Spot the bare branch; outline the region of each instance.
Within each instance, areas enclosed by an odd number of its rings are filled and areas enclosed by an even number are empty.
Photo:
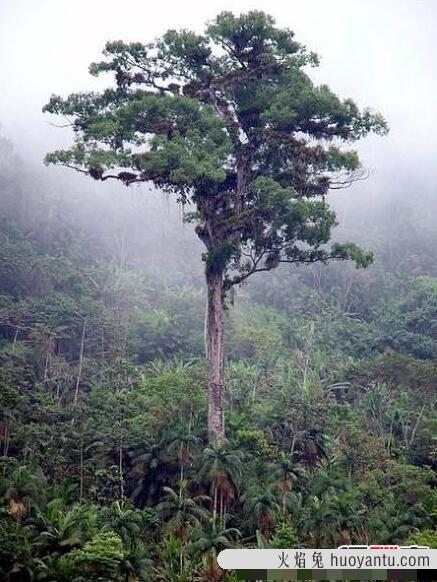
[[[365,180],[369,177],[370,173],[368,170],[360,169],[345,176],[343,180],[339,177],[335,180],[331,180],[329,186],[331,190],[335,190],[349,188],[356,182],[360,181]]]

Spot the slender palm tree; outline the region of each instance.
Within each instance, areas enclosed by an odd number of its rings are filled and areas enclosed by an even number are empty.
[[[203,567],[202,572],[202,580],[205,582],[217,582],[222,579],[223,573],[217,563],[217,555],[221,550],[232,547],[235,543],[236,538],[240,537],[240,532],[234,528],[223,529],[218,525],[216,520],[212,517],[205,526],[193,529],[190,536],[190,542],[188,545],[188,552],[201,558]]]
[[[250,488],[242,495],[241,499],[243,503],[243,509],[249,523],[260,531],[263,536],[269,537],[275,520],[275,512],[280,512],[280,507],[276,500],[275,485],[267,487],[257,485]]]
[[[302,524],[303,534],[307,535],[310,546],[316,548],[331,546],[335,544],[341,525],[341,517],[338,511],[338,499],[333,490],[329,489],[321,497],[315,496],[310,496]]]
[[[285,515],[287,511],[287,501],[295,483],[301,477],[305,476],[305,469],[293,460],[293,458],[282,453],[281,457],[275,462],[270,464],[273,479],[278,491],[281,504],[282,512]]]
[[[131,547],[135,545],[137,541],[141,536],[144,521],[142,513],[138,510],[117,500],[108,507],[102,507],[101,511],[100,522],[102,531],[112,531],[118,534],[122,541],[125,547]]]
[[[160,544],[156,548],[156,561],[153,570],[154,577],[152,579],[161,582],[193,582],[193,571],[196,570],[196,559],[192,554],[187,555],[187,548],[186,541],[181,540],[171,535],[164,537]]]
[[[242,455],[240,451],[227,450],[224,446],[216,445],[205,449],[201,458],[201,464],[198,476],[200,480],[209,483],[211,488],[213,520],[215,521],[218,511],[223,528],[224,526],[225,515],[231,503],[236,499],[242,476]]]
[[[210,498],[206,496],[202,496],[190,497],[188,490],[188,482],[184,480],[179,482],[179,490],[176,491],[170,487],[164,487],[165,498],[157,507],[164,520],[167,520],[166,526],[169,532],[179,539],[185,540],[191,527],[201,527],[202,523],[207,523],[210,514],[201,504]]]

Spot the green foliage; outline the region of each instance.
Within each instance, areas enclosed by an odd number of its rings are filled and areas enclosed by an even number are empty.
[[[97,533],[92,539],[85,543],[83,549],[74,550],[60,558],[58,563],[61,574],[68,580],[76,579],[111,580],[121,580],[121,565],[124,555],[123,545],[120,537],[113,532]]]
[[[431,277],[418,277],[407,288],[397,301],[387,302],[381,306],[381,325],[384,335],[382,340],[385,346],[400,352],[409,353],[419,358],[430,359],[434,357],[436,352],[437,286],[435,278]]]
[[[282,521],[277,525],[271,547],[280,549],[283,548],[296,548],[300,547],[299,543],[300,544],[296,529],[293,524],[285,521]]]
[[[269,444],[263,431],[258,429],[241,429],[236,431],[236,437],[239,447],[256,455],[266,458],[271,457],[274,453],[274,449]]]
[[[437,531],[429,529],[428,530],[424,530],[416,532],[410,535],[406,541],[406,545],[416,545],[427,546],[433,549],[437,549]]]
[[[227,382],[228,442],[222,447],[206,447],[204,369],[195,359],[202,349],[203,293],[192,287],[151,288],[141,297],[134,285],[121,286],[120,297],[94,294],[93,285],[84,285],[84,295],[77,297],[75,283],[54,294],[17,296],[7,281],[2,288],[5,324],[0,329],[2,336],[0,397],[3,410],[0,471],[1,533],[0,568],[5,579],[14,572],[23,579],[69,580],[83,578],[190,581],[202,575],[210,581],[221,575],[215,566],[216,553],[226,546],[254,547],[330,546],[342,543],[402,543],[432,529],[435,522],[435,376],[435,361],[415,357],[414,346],[404,342],[401,353],[386,350],[387,314],[422,310],[431,315],[433,282],[421,279],[404,284],[401,297],[391,297],[383,287],[380,298],[370,295],[365,317],[348,313],[335,295],[300,282],[300,295],[272,306],[246,292],[226,315],[230,319]],[[87,322],[79,403],[73,405],[84,318]],[[82,280],[91,263],[72,264],[73,281]],[[127,342],[119,318],[120,309],[132,321]],[[411,320],[405,316],[397,325],[406,330]],[[96,278],[108,272],[101,262]],[[417,331],[431,338],[426,324]],[[125,280],[142,280],[134,271]],[[19,246],[21,235],[17,229],[13,237]],[[106,346],[102,359],[102,329]]]
[[[30,209],[34,221],[24,221],[9,200],[0,235],[0,576],[4,580],[129,580],[189,582],[222,580],[215,557],[225,547],[332,547],[341,544],[397,543],[435,546],[435,471],[437,464],[435,401],[437,371],[435,359],[436,280],[431,254],[406,252],[401,266],[388,254],[400,252],[393,240],[377,266],[365,272],[338,266],[320,272],[315,265],[286,271],[280,267],[255,286],[243,287],[225,316],[229,320],[225,404],[229,439],[220,446],[207,446],[203,354],[204,294],[192,276],[168,266],[168,272],[114,255],[113,225],[83,226],[49,219],[50,211],[61,213],[54,199],[41,197]],[[384,120],[313,84],[303,67],[318,60],[262,12],[238,16],[223,12],[202,34],[170,31],[153,45],[108,43],[104,62],[92,65],[92,73],[115,72],[117,87],[98,94],[53,98],[48,109],[74,119],[76,143],[72,149],[54,154],[48,161],[77,165],[98,180],[113,174],[126,184],[143,178],[175,193],[181,202],[192,202],[198,235],[205,238],[205,212],[210,212],[218,243],[207,250],[205,258],[213,272],[227,270],[228,283],[242,280],[251,270],[251,259],[239,251],[265,252],[257,267],[272,271],[284,261],[311,262],[348,258],[365,267],[372,257],[351,243],[327,247],[336,218],[322,196],[339,174],[359,171],[358,154],[337,144],[356,140],[369,131],[385,132]],[[223,119],[203,88],[210,73],[214,90],[233,103],[249,143],[260,140],[247,181],[244,211],[235,216],[236,135],[230,119]],[[238,245],[228,235],[240,231]],[[186,267],[187,254],[183,248],[179,256]],[[151,64],[152,77],[140,68]],[[149,82],[165,84],[161,92]],[[152,50],[160,54],[152,63]]]
[[[179,202],[196,207],[190,218],[198,222],[195,231],[208,250],[204,255],[207,276],[225,274],[225,292],[257,271],[269,271],[280,264],[352,259],[359,266],[367,266],[374,258],[353,243],[335,243],[330,250],[327,246],[336,223],[335,214],[324,200],[330,186],[350,185],[361,165],[355,150],[342,150],[339,144],[352,142],[371,133],[384,134],[388,129],[382,115],[359,109],[351,99],[340,100],[326,85],[316,86],[304,70],[305,65],[318,65],[317,57],[293,39],[293,31],[277,28],[273,19],[259,10],[238,16],[222,11],[200,36],[187,30],[169,31],[150,44],[107,42],[104,52],[105,60],[91,65],[90,74],[113,73],[115,86],[100,93],[75,93],[66,98],[53,95],[43,111],[70,117],[74,133],[74,146],[47,154],[46,163],[66,165],[99,180],[116,179],[127,185],[139,182],[149,182],[176,195]]]

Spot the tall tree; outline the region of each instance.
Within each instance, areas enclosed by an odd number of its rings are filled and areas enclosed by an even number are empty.
[[[221,441],[224,437],[224,306],[229,290],[257,272],[270,270],[283,263],[310,263],[335,259],[351,259],[361,266],[367,265],[372,258],[352,243],[327,245],[337,218],[324,199],[329,189],[347,186],[362,175],[357,152],[340,147],[373,132],[382,134],[387,131],[384,118],[367,110],[360,111],[353,101],[339,99],[326,85],[315,86],[306,72],[306,67],[318,64],[317,56],[295,41],[292,30],[277,28],[273,19],[262,12],[256,11],[237,16],[225,11],[208,25],[203,36],[184,30],[171,30],[151,44],[109,42],[104,50],[105,60],[91,65],[90,74],[114,73],[115,86],[100,93],[77,93],[65,98],[53,95],[44,111],[67,117],[74,132],[73,147],[48,154],[46,161],[71,167],[98,180],[116,179],[127,185],[150,181],[163,190],[175,194],[179,203],[192,205],[190,219],[196,223],[195,231],[206,247],[204,255],[208,307],[207,312],[208,423],[210,441]]]

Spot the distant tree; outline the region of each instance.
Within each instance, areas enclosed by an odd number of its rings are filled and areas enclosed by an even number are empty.
[[[200,460],[200,467],[198,475],[199,481],[210,482],[212,503],[213,519],[215,520],[219,511],[220,521],[223,523],[227,511],[230,504],[235,500],[242,477],[242,456],[239,451],[228,450],[224,447],[219,445],[214,447],[209,447],[204,450]]]
[[[246,492],[242,495],[243,509],[249,524],[260,531],[263,536],[269,539],[275,520],[275,513],[279,513],[280,507],[276,500],[275,490],[273,486],[267,487],[263,483],[261,486],[257,485],[248,488]]]
[[[232,547],[235,543],[235,539],[241,536],[239,530],[232,528],[221,528],[216,519],[212,518],[207,525],[200,528],[196,528],[192,530],[189,543],[187,545],[188,552],[202,558],[202,576],[201,580],[205,582],[217,582],[223,579],[223,573],[217,563],[217,556],[221,550]]]
[[[175,490],[170,487],[164,487],[165,497],[162,502],[156,507],[167,521],[167,526],[170,532],[177,538],[185,540],[192,526],[199,527],[208,520],[209,514],[200,504],[203,500],[210,499],[206,496],[201,496],[191,497],[187,489],[188,482],[184,480],[179,481],[179,491]]]
[[[208,423],[210,441],[222,441],[224,437],[224,310],[226,297],[232,287],[241,283],[256,272],[269,271],[282,263],[311,263],[333,259],[351,259],[361,266],[367,265],[372,257],[352,243],[327,245],[337,218],[324,199],[330,189],[345,187],[363,176],[357,153],[340,147],[372,132],[383,134],[387,130],[384,118],[367,110],[360,111],[353,101],[340,99],[325,85],[315,86],[303,69],[318,64],[317,56],[295,41],[291,30],[277,28],[273,19],[262,12],[254,11],[238,16],[224,12],[208,25],[204,35],[172,30],[156,41],[145,45],[140,43],[108,42],[104,52],[106,60],[91,65],[90,73],[113,72],[116,86],[99,93],[75,93],[64,99],[54,95],[43,110],[66,117],[74,132],[74,146],[48,154],[47,163],[61,164],[103,181],[113,178],[127,184],[150,182],[165,191],[175,194],[179,203],[189,205],[195,210],[187,216],[196,223],[195,232],[206,247],[204,256],[208,303],[207,315]]]

